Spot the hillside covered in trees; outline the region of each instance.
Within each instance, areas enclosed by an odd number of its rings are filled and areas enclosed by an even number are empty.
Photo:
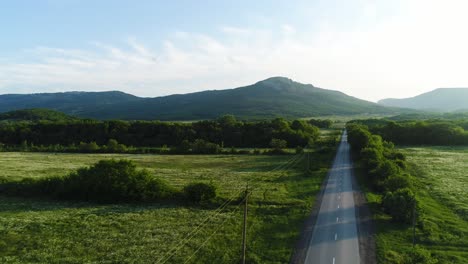
[[[11,122],[12,121],[66,121],[79,120],[79,118],[65,114],[61,112],[47,109],[25,109],[21,110],[17,110],[4,113],[0,113],[0,121],[7,121]]]
[[[74,116],[106,120],[116,119],[131,120],[190,120],[213,119],[226,114],[231,114],[243,119],[256,120],[279,117],[294,118],[329,115],[374,114],[390,114],[404,112],[400,109],[390,108],[349,96],[341,92],[319,88],[312,85],[299,83],[284,77],[274,77],[256,83],[252,85],[233,89],[206,91],[187,94],[150,98],[142,98],[116,91],[106,92],[77,92],[30,94],[22,95],[18,94],[0,95],[0,112],[31,108],[45,108],[60,111]]]

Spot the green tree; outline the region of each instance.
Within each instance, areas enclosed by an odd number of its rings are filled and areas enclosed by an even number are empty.
[[[403,223],[411,223],[413,218],[413,210],[414,208],[418,209],[418,203],[413,192],[408,188],[402,188],[404,189],[399,189],[393,192],[387,192],[384,196],[382,200],[382,204],[385,210],[388,214],[392,216],[392,220],[396,222]]]
[[[61,186],[57,186],[55,191],[59,197],[80,200],[104,202],[129,201],[151,201],[168,198],[174,193],[173,189],[160,179],[152,177],[148,171],[144,170],[137,170],[135,165],[132,161],[126,160],[102,160],[88,168],[82,168],[66,177],[62,181]]]
[[[273,138],[270,143],[270,147],[276,150],[281,150],[287,147],[287,141],[285,140],[274,138]]]

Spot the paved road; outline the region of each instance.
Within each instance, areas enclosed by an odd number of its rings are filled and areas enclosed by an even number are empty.
[[[320,209],[314,229],[313,234],[308,246],[305,263],[334,264],[349,264],[360,263],[359,246],[355,210],[355,206],[353,197],[352,176],[353,178],[350,156],[350,148],[347,139],[347,134],[344,132],[331,170],[328,179],[324,192]]]

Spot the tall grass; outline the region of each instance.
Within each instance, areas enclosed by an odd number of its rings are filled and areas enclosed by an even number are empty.
[[[242,213],[237,199],[218,214],[214,214],[216,208],[206,207],[183,206],[179,204],[98,204],[13,198],[0,195],[0,263],[76,263],[91,262],[114,263],[153,263],[166,258],[167,263],[208,263],[236,263],[240,257],[241,225]],[[255,187],[249,202],[248,238],[248,259],[250,263],[288,263],[295,242],[325,175],[332,156],[316,153],[311,155],[316,162],[315,171],[304,172],[304,164],[301,158],[294,164],[287,163],[291,156],[224,155],[212,156],[174,156],[99,154],[59,154],[55,155],[36,153],[0,153],[1,177],[5,180],[16,180],[27,177],[40,177],[64,175],[80,167],[93,164],[98,160],[112,158],[133,160],[140,168],[144,168],[179,189],[191,182],[203,182],[216,184],[221,199],[235,198],[245,186],[246,182]],[[181,243],[201,222],[214,215],[187,243]],[[284,169],[270,172],[282,164]],[[171,257],[164,258],[169,252],[175,252]]]
[[[467,195],[465,186],[468,182],[468,174],[462,172],[467,170],[468,148],[454,148],[429,147],[425,148],[406,148],[400,149],[405,155],[410,165],[410,170],[415,179],[416,195],[420,203],[422,213],[421,220],[417,223],[416,234],[416,243],[418,247],[430,252],[437,263],[457,263],[461,264],[468,263],[468,224],[465,213]],[[378,204],[382,197],[366,188],[366,183],[361,176],[360,180],[374,215],[376,228],[377,256],[378,263],[388,264],[392,263],[406,263],[404,257],[412,252],[413,231],[411,225],[397,224],[391,221],[390,216],[384,214]],[[362,176],[362,172],[357,174]]]

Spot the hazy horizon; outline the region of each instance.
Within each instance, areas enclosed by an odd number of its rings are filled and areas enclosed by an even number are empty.
[[[234,3],[215,1],[180,1],[173,3],[158,1],[139,1],[137,5],[130,1],[105,1],[45,0],[41,1],[16,1],[3,4],[0,14],[0,23],[12,26],[1,28],[5,37],[0,44],[0,94],[78,91],[102,91],[117,90],[143,97],[153,97],[202,91],[234,88],[248,85],[273,76],[281,76],[322,88],[340,91],[355,97],[375,102],[387,98],[408,98],[443,87],[468,87],[468,77],[464,71],[464,62],[468,60],[468,36],[463,33],[468,22],[464,12],[468,7],[468,2],[455,0],[441,2],[416,0],[408,1],[305,1],[238,1]]]

